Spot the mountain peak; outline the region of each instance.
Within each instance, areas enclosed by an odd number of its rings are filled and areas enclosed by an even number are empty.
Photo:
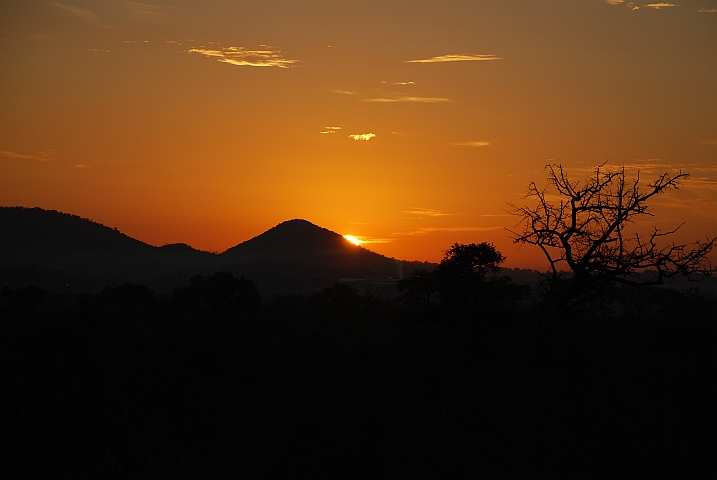
[[[239,251],[257,251],[272,250],[293,251],[309,249],[309,250],[342,249],[350,245],[341,235],[302,219],[293,219],[281,223],[271,228],[262,234],[227,250],[222,255],[235,253]]]
[[[309,265],[331,265],[336,268],[357,268],[371,270],[389,275],[396,275],[398,266],[396,261],[351,243],[339,234],[303,219],[293,219],[278,224],[260,235],[229,249],[219,256],[232,263],[241,263],[263,261],[275,261],[299,263]]]

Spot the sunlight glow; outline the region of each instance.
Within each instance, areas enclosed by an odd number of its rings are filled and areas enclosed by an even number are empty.
[[[349,235],[343,235],[344,238],[355,245],[358,246],[361,244],[360,240],[353,236]]]

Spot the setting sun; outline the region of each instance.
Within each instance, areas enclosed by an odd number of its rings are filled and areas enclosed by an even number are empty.
[[[353,236],[349,235],[343,235],[344,238],[350,242],[358,246],[361,244],[360,240]]]

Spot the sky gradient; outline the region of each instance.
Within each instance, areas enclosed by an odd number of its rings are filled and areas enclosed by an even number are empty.
[[[222,251],[291,218],[303,218],[331,230],[363,239],[367,248],[398,259],[438,261],[453,242],[494,242],[512,267],[545,268],[539,251],[526,246],[516,251],[505,229],[516,225],[507,203],[520,203],[530,181],[545,184],[545,164],[562,163],[577,180],[605,161],[648,179],[660,173],[686,171],[693,175],[678,191],[654,200],[655,215],[647,224],[668,228],[686,222],[676,239],[689,241],[717,234],[717,0],[682,1],[678,4],[595,0],[412,1],[157,1],[146,3],[113,0],[3,1],[0,7],[0,204],[52,209],[87,217],[154,245],[183,242],[203,250]]]

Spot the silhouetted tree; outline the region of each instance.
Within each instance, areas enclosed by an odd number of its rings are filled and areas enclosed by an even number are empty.
[[[407,304],[431,305],[435,298],[440,305],[459,311],[477,310],[500,303],[505,298],[515,299],[525,293],[524,289],[512,285],[507,278],[502,279],[488,278],[489,273],[495,274],[500,271],[500,265],[506,258],[491,244],[483,242],[479,244],[454,244],[447,250],[443,259],[433,271],[416,270],[410,276],[399,281],[397,287],[402,301]]]
[[[667,278],[677,275],[714,274],[715,270],[707,258],[715,243],[716,238],[707,238],[703,241],[698,240],[691,249],[685,244],[668,243],[661,245],[661,240],[674,233],[679,227],[666,232],[654,228],[650,234],[631,233],[626,230],[639,217],[652,215],[647,203],[652,197],[678,188],[680,182],[688,177],[688,173],[662,174],[644,190],[639,189],[639,176],[633,180],[627,180],[624,167],[615,171],[606,170],[603,164],[595,169],[594,175],[583,183],[571,181],[561,165],[548,165],[548,188],[541,189],[531,182],[526,198],[538,203],[526,206],[512,206],[515,214],[520,217],[521,230],[512,231],[514,243],[536,245],[542,250],[550,265],[552,279],[557,279],[566,266],[574,275],[575,283],[583,284],[596,279],[628,285],[660,285]],[[641,273],[652,270],[656,274],[648,279]]]
[[[337,282],[333,285],[322,290],[322,292],[313,295],[312,298],[314,306],[330,306],[342,308],[352,307],[356,305],[358,299],[357,290],[345,284]]]
[[[455,243],[446,253],[439,265],[434,271],[436,290],[443,303],[451,305],[465,304],[482,295],[482,287],[485,282],[488,273],[499,273],[500,265],[506,258],[491,244],[483,242],[479,244],[461,244]]]
[[[243,277],[238,279],[228,272],[217,272],[208,277],[198,275],[191,277],[189,287],[175,289],[173,296],[179,303],[189,303],[200,309],[213,313],[230,312],[237,309],[253,311],[258,310],[261,306],[261,297],[254,282]]]
[[[433,302],[436,292],[436,284],[433,272],[423,269],[416,269],[407,277],[403,278],[398,282],[397,287],[400,301],[405,304],[419,304],[423,306],[430,306]]]
[[[100,298],[103,302],[111,304],[142,306],[146,306],[152,303],[155,298],[154,292],[146,286],[137,284],[126,283],[122,285],[114,287],[108,286],[100,293]]]

